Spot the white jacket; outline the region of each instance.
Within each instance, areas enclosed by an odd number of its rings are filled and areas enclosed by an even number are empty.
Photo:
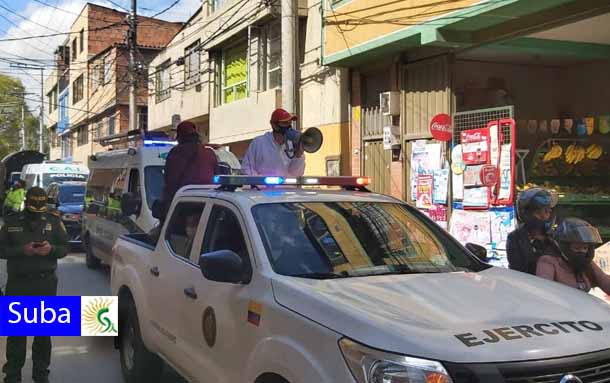
[[[243,160],[242,169],[247,175],[257,175],[272,176],[293,177],[304,175],[305,164],[304,155],[299,158],[289,158],[286,152],[287,144],[280,145],[273,139],[273,133],[269,132],[261,136],[255,138],[251,143]]]

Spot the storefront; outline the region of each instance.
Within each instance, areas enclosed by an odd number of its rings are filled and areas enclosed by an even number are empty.
[[[447,2],[431,0],[424,6],[409,6],[406,1],[383,4],[383,12],[370,5],[370,0],[349,0],[327,10],[323,63],[350,67],[351,153],[352,175],[363,174],[373,177],[373,190],[402,198],[428,214],[463,242],[475,242],[487,247],[496,264],[505,265],[505,237],[516,225],[514,202],[519,191],[534,184],[555,188],[561,196],[558,216],[576,215],[591,221],[610,239],[610,200],[609,131],[610,99],[610,1],[570,0],[546,1],[516,0]],[[451,137],[446,141],[435,140],[430,130],[434,118],[444,114],[451,118]],[[493,164],[497,172],[486,166],[490,186],[482,185],[482,167]],[[467,151],[485,151],[487,156],[466,160]]]

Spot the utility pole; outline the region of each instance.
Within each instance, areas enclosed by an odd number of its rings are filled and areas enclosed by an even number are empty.
[[[282,107],[291,113],[297,113],[296,90],[298,88],[296,82],[296,59],[297,19],[297,0],[281,0],[281,60],[282,92]]]
[[[41,101],[40,111],[39,126],[39,152],[44,153],[43,148],[43,142],[44,120],[44,68],[40,66],[41,95],[40,93]],[[51,110],[51,106],[49,104],[49,110]]]
[[[129,104],[129,131],[132,132],[138,129],[137,122],[136,90],[137,86],[137,68],[136,59],[137,37],[137,0],[131,0],[131,12],[129,18],[128,40],[129,54],[129,67],[128,65],[130,83]],[[140,128],[141,143],[143,143],[144,139],[144,131]]]
[[[21,118],[21,127],[20,131],[21,141],[21,151],[25,150],[26,148],[26,141],[25,120],[25,101],[23,98],[21,108],[22,115]]]

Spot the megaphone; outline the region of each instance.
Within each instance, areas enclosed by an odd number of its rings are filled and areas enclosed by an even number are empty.
[[[305,152],[310,153],[314,153],[319,150],[323,143],[323,137],[322,133],[318,128],[313,127],[308,129],[302,133],[292,128],[288,129],[286,133],[286,139],[293,142],[295,148],[302,144]]]

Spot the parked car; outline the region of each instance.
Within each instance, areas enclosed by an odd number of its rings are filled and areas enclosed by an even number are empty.
[[[480,382],[602,382],[608,377],[610,322],[610,306],[587,293],[530,275],[484,264],[430,219],[416,209],[394,198],[365,192],[365,180],[340,178],[218,177],[219,189],[193,185],[179,190],[157,242],[145,234],[122,235],[115,243],[111,277],[112,294],[119,296],[119,325],[121,329],[117,342],[126,383],[158,382],[164,360],[191,382],[308,383],[426,382],[447,383]],[[342,185],[346,191],[311,187],[316,184]]]
[[[81,236],[82,216],[84,203],[86,182],[65,182],[63,183],[51,183],[47,189],[48,201],[48,206],[50,210],[57,210],[60,214],[62,220],[68,232],[71,245],[78,246],[82,245]]]

